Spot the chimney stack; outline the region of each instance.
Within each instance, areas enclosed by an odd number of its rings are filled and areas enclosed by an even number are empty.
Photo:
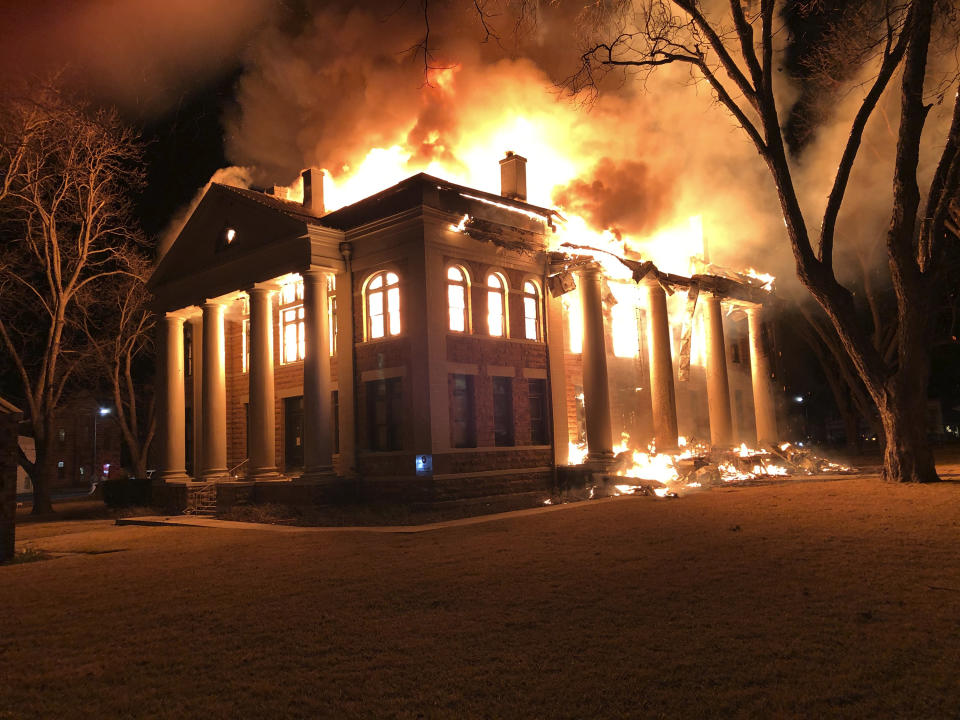
[[[324,205],[323,186],[324,171],[317,168],[309,168],[301,172],[303,184],[303,207],[310,213],[318,217],[323,215],[325,211]]]
[[[512,151],[507,151],[506,156],[500,160],[501,176],[501,196],[515,200],[526,201],[527,196],[526,179],[526,158],[517,155]]]

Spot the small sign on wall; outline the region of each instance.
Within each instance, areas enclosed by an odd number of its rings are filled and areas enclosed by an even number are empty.
[[[419,476],[427,476],[432,475],[432,455],[416,455],[415,462],[416,474]]]

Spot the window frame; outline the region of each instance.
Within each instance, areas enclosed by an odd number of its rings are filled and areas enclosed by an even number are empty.
[[[523,316],[523,335],[524,339],[534,342],[543,342],[542,298],[540,286],[538,282],[532,278],[528,278],[523,281],[521,289]],[[529,337],[528,327],[528,323],[530,319],[527,313],[528,308],[531,304],[534,310],[533,323],[534,321],[534,337]],[[527,291],[527,286],[532,286],[533,290],[531,293]]]
[[[487,322],[487,334],[491,337],[507,339],[510,337],[509,314],[509,299],[510,289],[506,276],[498,270],[491,270],[485,277]],[[491,306],[490,302],[491,296],[499,296],[501,305],[501,332],[497,335],[492,331],[491,322]],[[496,288],[490,284],[491,279],[496,279],[500,287]]]
[[[369,452],[395,452],[404,450],[403,426],[404,412],[404,380],[401,376],[365,381],[364,388],[366,403],[367,448]]]
[[[249,371],[250,357],[250,309],[249,296],[244,295],[239,298],[241,311],[241,318],[240,322],[241,330],[241,372],[246,375]]]
[[[450,383],[450,442],[452,448],[478,448],[477,418],[475,387],[475,376],[471,374],[449,373]],[[463,409],[462,417],[457,410]],[[462,382],[462,387],[457,387]]]
[[[400,273],[390,267],[374,271],[364,282],[362,295],[364,314],[364,337],[366,341],[385,340],[402,336],[404,324],[402,316],[402,298]],[[375,316],[371,314],[371,297],[376,294],[382,296],[381,314],[383,325],[383,332],[379,335],[373,335],[373,320]],[[372,288],[379,278],[383,278],[381,283]],[[395,298],[396,308],[392,307],[395,302],[390,300],[392,294]],[[399,326],[394,333],[394,322]],[[396,278],[394,282],[390,282],[390,276]]]
[[[327,304],[329,347],[329,356],[332,358],[336,356],[338,348],[337,343],[338,320],[337,315],[336,274],[330,273],[327,277]]]
[[[306,353],[305,332],[305,313],[303,283],[302,279],[281,285],[278,297],[279,365],[288,365],[303,361]],[[291,325],[296,325],[297,348],[294,359],[288,360],[286,351],[288,346],[286,328]],[[285,301],[285,289],[293,285],[292,298]],[[293,320],[287,320],[285,315],[290,312],[294,313]]]
[[[528,378],[527,383],[528,402],[530,422],[530,445],[545,446],[551,444],[551,421],[549,395],[549,386],[545,378]],[[535,428],[539,428],[539,432],[535,432]],[[539,417],[534,413],[538,411]]]
[[[516,447],[516,423],[515,406],[513,393],[514,389],[513,377],[504,376],[493,376],[490,381],[493,394],[493,404],[494,446],[499,447]]]
[[[471,316],[471,280],[470,275],[466,268],[459,264],[452,264],[447,266],[445,274],[445,279],[447,314],[447,331],[462,334],[472,334]],[[463,296],[463,329],[456,329],[451,325],[453,321],[450,290],[455,287],[462,288]],[[450,277],[450,273],[455,270],[461,274],[461,281],[454,280]]]

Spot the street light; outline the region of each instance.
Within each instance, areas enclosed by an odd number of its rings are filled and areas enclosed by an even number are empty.
[[[105,417],[111,413],[111,409],[108,407],[99,407],[94,416],[93,435],[93,475],[92,482],[97,482],[99,478],[99,470],[97,462],[97,421],[98,417]]]

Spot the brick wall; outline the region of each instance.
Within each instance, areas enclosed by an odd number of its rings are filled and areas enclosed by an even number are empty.
[[[238,316],[225,319],[225,379],[227,399],[227,441],[228,469],[236,467],[247,458],[247,419],[244,404],[249,402],[249,378],[242,365],[242,317]],[[303,396],[303,361],[280,364],[281,348],[279,340],[279,310],[274,306],[274,344],[275,450],[278,469],[282,472],[286,466],[285,447],[285,423],[284,402],[286,398]],[[331,380],[335,388],[338,381],[338,359],[336,355],[330,359]],[[187,395],[189,405],[192,392],[188,386]],[[239,471],[241,475],[247,470],[244,466]]]

